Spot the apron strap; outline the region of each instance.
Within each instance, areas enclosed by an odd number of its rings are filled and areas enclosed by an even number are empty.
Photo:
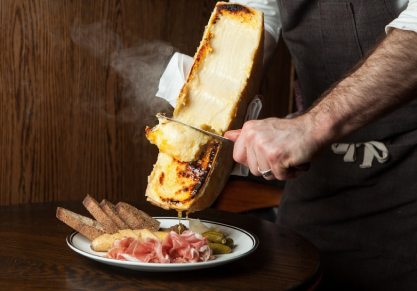
[[[358,143],[336,143],[331,145],[331,150],[336,154],[344,154],[344,159],[343,157],[344,162],[356,162],[356,148],[361,147],[359,146],[364,146],[364,156],[362,164],[361,163],[360,168],[368,168],[372,167],[372,163],[375,156],[379,163],[384,163],[388,160],[389,156],[388,150],[385,145],[381,142],[375,141],[368,141],[370,142]],[[381,152],[379,154],[378,150]]]

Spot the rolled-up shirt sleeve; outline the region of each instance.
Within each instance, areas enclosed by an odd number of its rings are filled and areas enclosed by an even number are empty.
[[[244,5],[262,11],[264,14],[264,26],[265,30],[269,32],[273,37],[277,44],[282,26],[279,12],[277,0],[233,0],[232,2]]]
[[[391,22],[391,23],[386,26],[386,33],[388,33],[394,28],[411,31],[417,32],[417,0],[410,0],[405,10],[401,12],[401,13],[398,18],[397,18]]]

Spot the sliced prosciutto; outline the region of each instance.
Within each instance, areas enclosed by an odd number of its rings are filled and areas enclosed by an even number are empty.
[[[121,260],[141,262],[164,263],[178,263],[199,262],[203,262],[214,259],[212,252],[208,244],[208,239],[190,230],[186,230],[180,235],[173,231],[172,231],[165,237],[164,242],[150,238],[145,241],[141,241],[130,237],[126,237],[120,240],[116,240],[112,248],[108,251],[106,257]]]

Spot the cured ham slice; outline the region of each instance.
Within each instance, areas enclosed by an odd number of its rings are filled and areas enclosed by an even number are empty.
[[[162,245],[162,252],[167,254],[171,258],[171,262],[181,263],[186,262],[191,262],[208,261],[212,255],[211,250],[208,244],[208,239],[197,234],[189,230],[188,230],[179,235],[175,232],[171,232],[165,239]]]
[[[186,230],[180,235],[172,231],[165,237],[164,241],[161,241],[149,238],[144,242],[134,238],[128,237],[115,241],[113,247],[108,251],[106,256],[110,258],[129,261],[159,263],[178,263],[201,262],[208,261],[214,259],[212,252],[208,244],[208,239],[190,230]]]

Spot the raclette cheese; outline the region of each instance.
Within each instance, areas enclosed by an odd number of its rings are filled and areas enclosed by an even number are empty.
[[[196,127],[222,135],[228,130],[241,128],[248,104],[258,92],[261,75],[263,55],[263,15],[260,11],[238,4],[218,2],[207,25],[200,45],[194,57],[192,68],[176,102],[173,118]],[[188,213],[204,209],[214,202],[228,179],[234,163],[232,157],[233,147],[232,143],[222,143],[186,126],[165,120],[153,128],[146,128],[146,137],[159,148],[159,154],[152,172],[148,178],[148,185],[146,191],[147,200],[153,204],[166,209],[174,209]]]

